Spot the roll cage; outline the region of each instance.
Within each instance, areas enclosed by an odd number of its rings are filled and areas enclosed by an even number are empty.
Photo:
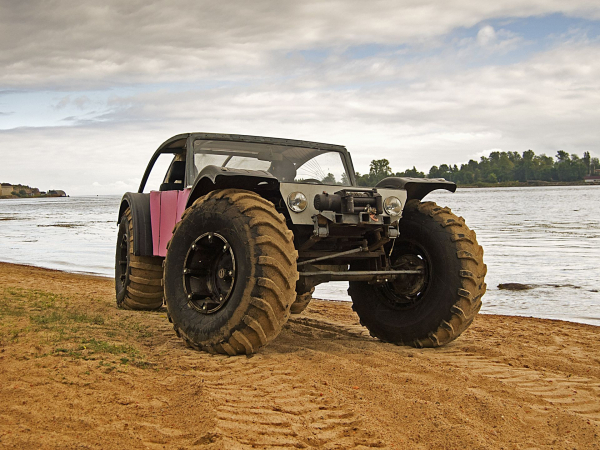
[[[151,158],[142,178],[138,191],[142,193],[155,163],[161,154],[182,155],[174,159],[165,176],[165,183],[167,183],[170,175],[174,170],[173,164],[179,160],[186,160],[185,175],[181,189],[192,186],[197,178],[198,171],[194,163],[195,141],[221,141],[233,143],[232,148],[228,153],[232,156],[245,156],[242,145],[236,154],[234,143],[262,144],[267,146],[263,147],[263,153],[271,152],[272,160],[278,159],[277,155],[286,155],[286,159],[291,159],[298,168],[316,156],[325,152],[336,152],[340,154],[349,186],[356,186],[355,171],[347,149],[344,146],[306,141],[256,136],[210,133],[187,133],[174,136],[160,145]],[[257,159],[270,160],[266,155],[257,154]],[[291,149],[296,149],[292,156]]]

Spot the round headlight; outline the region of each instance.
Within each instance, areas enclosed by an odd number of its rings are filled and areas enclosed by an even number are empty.
[[[288,195],[287,203],[290,209],[294,212],[299,213],[305,210],[308,204],[306,196],[300,192],[293,192]]]
[[[383,206],[385,211],[389,216],[396,215],[400,215],[402,211],[402,202],[396,197],[392,196],[385,198]]]

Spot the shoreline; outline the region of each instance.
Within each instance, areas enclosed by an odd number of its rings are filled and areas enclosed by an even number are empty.
[[[47,195],[27,196],[21,197],[17,196],[13,196],[11,195],[9,196],[0,196],[1,201],[2,200],[19,199],[29,199],[50,198],[68,198],[71,196],[67,195]]]
[[[39,269],[45,271],[57,272],[66,274],[86,276],[110,280],[114,280],[113,275],[107,275],[98,273],[83,271],[79,271],[62,269],[50,267],[39,266],[32,263],[19,263],[8,261],[4,261],[0,260],[0,268],[3,264],[15,266],[20,266],[26,268]]]
[[[297,448],[498,448],[599,449],[600,426],[600,345],[597,326],[542,319],[481,314],[457,340],[438,349],[418,349],[387,344],[370,337],[347,302],[313,300],[303,314],[291,316],[278,337],[252,357],[215,356],[186,348],[167,320],[165,308],[151,313],[116,309],[112,279],[0,262],[0,443],[7,448],[64,448],[78,446],[100,446],[107,449],[163,447],[213,449],[292,447]]]
[[[38,265],[23,263],[18,263],[0,260],[0,270],[3,264],[26,267],[24,268],[38,269],[46,271],[53,271],[66,274],[86,276],[99,279],[108,280],[112,283],[114,279],[113,275],[104,274],[82,271],[69,270],[50,267],[36,266]],[[585,322],[577,321],[566,318],[550,318],[538,317],[530,315],[520,315],[516,314],[512,315],[503,314],[499,314],[491,312],[480,312],[479,314],[502,317],[527,318],[546,320],[556,322],[561,322],[573,324],[582,324],[591,326],[600,327],[600,324],[596,325],[588,322],[593,319],[583,317],[579,319],[589,321]],[[312,297],[316,300],[327,302],[333,302],[343,304],[351,304],[351,300],[341,300]]]
[[[514,181],[516,182],[504,182],[493,184],[484,183],[474,184],[457,184],[457,189],[465,188],[468,189],[510,188],[514,188],[529,187],[533,188],[548,187],[583,187],[600,186],[600,183],[587,183],[583,181],[577,182],[547,182],[531,183]],[[70,198],[93,197],[121,197],[122,194],[92,194],[71,195],[61,196],[52,195],[29,197],[7,196],[0,196],[0,200],[36,199],[45,198]]]
[[[539,187],[560,187],[564,186],[566,187],[589,186],[600,186],[600,183],[587,183],[582,180],[581,182],[534,182],[536,183],[520,182],[516,181],[512,182],[501,182],[494,184],[483,183],[475,184],[457,184],[457,188],[494,188],[525,187],[530,187],[534,188]]]

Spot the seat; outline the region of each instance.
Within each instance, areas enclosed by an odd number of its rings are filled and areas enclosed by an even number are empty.
[[[184,190],[185,169],[186,165],[185,161],[173,161],[168,172],[164,182],[160,186],[160,191],[180,190]]]

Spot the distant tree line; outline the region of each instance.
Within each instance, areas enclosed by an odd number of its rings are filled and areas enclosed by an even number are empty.
[[[472,160],[465,164],[457,165],[443,164],[439,166],[432,166],[427,175],[414,167],[402,172],[393,172],[388,159],[372,160],[369,169],[369,173],[365,174],[356,173],[357,183],[362,186],[373,186],[383,179],[390,176],[425,178],[441,178],[461,184],[465,184],[517,182],[541,181],[548,182],[568,182],[581,181],[585,175],[593,174],[595,169],[600,169],[600,163],[597,157],[591,157],[589,152],[585,152],[582,158],[574,154],[570,154],[562,150],[558,151],[555,159],[545,155],[535,155],[534,150],[528,150],[520,154],[516,152],[491,152],[488,157],[482,156],[479,162]]]

